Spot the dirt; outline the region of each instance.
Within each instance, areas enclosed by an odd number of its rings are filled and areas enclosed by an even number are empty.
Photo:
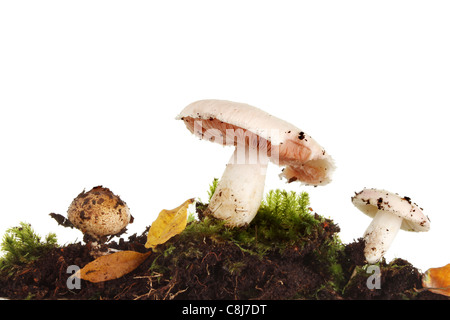
[[[134,271],[118,279],[99,283],[93,283],[81,280],[80,288],[68,289],[67,280],[71,274],[67,272],[69,266],[74,265],[82,267],[94,259],[89,255],[90,247],[83,243],[76,243],[52,249],[39,259],[28,265],[22,267],[11,276],[4,274],[0,275],[0,296],[11,299],[98,299],[109,300],[182,299],[187,300],[258,299],[271,300],[304,299],[338,300],[346,299],[448,299],[448,297],[421,290],[421,272],[405,260],[397,259],[388,263],[382,261],[379,265],[381,274],[379,288],[367,288],[370,275],[365,267],[363,252],[364,242],[360,239],[345,245],[344,249],[337,255],[336,265],[340,266],[340,279],[336,279],[336,275],[330,272],[329,266],[317,260],[318,250],[323,250],[323,243],[340,230],[337,226],[327,223],[327,227],[305,246],[301,247],[295,244],[282,250],[272,249],[262,255],[241,246],[232,241],[222,241],[214,237],[183,237],[177,236],[160,246]],[[126,239],[122,238],[109,244],[109,248],[147,252],[145,247],[147,227],[141,235],[132,235]]]

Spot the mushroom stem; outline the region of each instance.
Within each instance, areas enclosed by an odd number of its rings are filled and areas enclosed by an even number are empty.
[[[235,150],[218,184],[208,207],[210,214],[219,219],[227,221],[227,225],[235,227],[245,225],[251,222],[255,216],[260,206],[263,196],[266,173],[267,171],[268,159],[266,155],[262,155],[257,148],[251,148],[238,145]]]
[[[366,260],[369,264],[373,264],[379,261],[381,258],[389,248],[397,234],[401,226],[403,219],[391,213],[381,210],[379,210],[366,230],[364,234],[365,246],[364,252]]]

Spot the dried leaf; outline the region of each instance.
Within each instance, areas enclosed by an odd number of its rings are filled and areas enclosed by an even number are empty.
[[[446,266],[438,268],[431,268],[426,271],[422,279],[422,286],[430,291],[434,293],[443,295],[450,296],[450,264],[447,264]]]
[[[52,213],[48,214],[55,220],[56,220],[58,224],[64,227],[74,228],[74,225],[65,217],[60,214]]]
[[[158,218],[153,222],[148,233],[147,240],[145,247],[148,248],[153,248],[160,244],[164,243],[174,236],[180,233],[185,229],[187,222],[187,212],[188,206],[194,202],[194,199],[189,199],[177,208],[170,210],[162,210],[159,214]]]
[[[78,277],[85,280],[96,283],[115,279],[119,278],[135,269],[144,262],[151,252],[143,253],[132,251],[121,251],[104,256],[102,256],[87,264],[75,274]]]

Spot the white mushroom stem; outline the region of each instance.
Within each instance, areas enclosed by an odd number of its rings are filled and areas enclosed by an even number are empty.
[[[228,226],[242,226],[250,223],[255,216],[260,206],[263,196],[268,160],[266,156],[260,154],[256,155],[257,149],[254,149],[238,145],[231,158],[221,178],[211,199],[208,209],[213,216],[219,219],[226,220]]]
[[[389,248],[397,234],[401,226],[403,219],[394,214],[381,210],[379,210],[366,230],[364,234],[365,246],[364,254],[366,259],[369,264],[373,264],[379,261],[381,258]]]

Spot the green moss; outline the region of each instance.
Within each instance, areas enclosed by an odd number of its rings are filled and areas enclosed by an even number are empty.
[[[227,261],[224,266],[225,269],[232,275],[237,275],[239,276],[241,272],[246,266],[245,262],[241,261]]]
[[[323,224],[327,221],[320,216],[311,212],[309,199],[309,195],[305,192],[298,194],[292,191],[290,192],[278,189],[269,191],[262,202],[255,219],[247,226],[236,228],[232,228],[225,225],[225,221],[219,220],[211,216],[205,216],[200,220],[189,219],[189,223],[181,236],[185,238],[196,237],[202,238],[206,237],[211,238],[217,242],[224,241],[232,241],[243,249],[250,249],[259,254],[275,248],[282,249],[290,246],[297,245],[301,246],[317,234],[318,230],[323,228]],[[203,211],[207,208],[207,204],[197,202],[197,209],[199,216],[203,216]],[[211,198],[217,184],[217,179],[215,179],[208,193]]]
[[[152,275],[155,274],[162,274],[168,271],[168,268],[166,267],[162,264],[158,263],[159,260],[161,259],[161,260],[165,257],[164,253],[161,253],[154,259],[149,269]]]
[[[218,178],[214,178],[212,183],[209,188],[208,195],[209,199],[208,197],[208,202],[212,200],[211,199],[217,187],[219,180]]]
[[[269,191],[262,203],[255,218],[250,225],[248,229],[253,229],[256,233],[250,232],[250,235],[255,234],[254,241],[261,242],[269,244],[278,243],[285,245],[297,242],[303,238],[307,238],[311,234],[313,230],[319,226],[322,221],[320,217],[311,213],[309,205],[309,195],[305,192],[298,194],[292,191],[290,192],[278,189]]]
[[[0,271],[6,271],[11,274],[18,267],[29,263],[36,260],[48,250],[57,246],[57,239],[55,233],[50,233],[46,236],[44,241],[41,241],[41,237],[37,235],[29,224],[21,222],[19,227],[9,228],[3,237],[0,248],[4,253],[3,257],[0,258]]]

